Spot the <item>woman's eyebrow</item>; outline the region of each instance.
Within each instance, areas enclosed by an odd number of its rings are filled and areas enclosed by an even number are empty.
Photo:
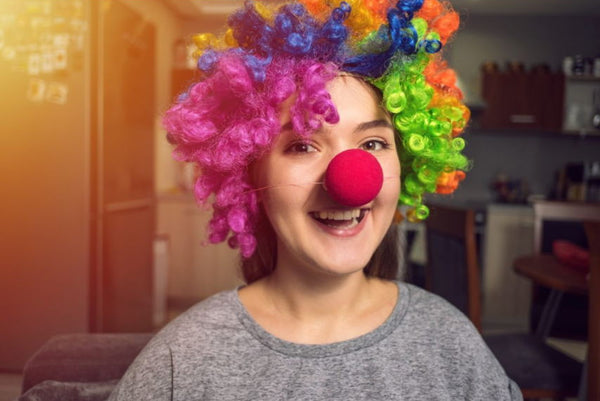
[[[358,125],[354,131],[355,132],[361,132],[366,131],[373,128],[389,128],[393,129],[392,125],[388,120],[384,119],[379,119],[375,120],[364,122]]]
[[[365,122],[359,124],[354,130],[354,132],[361,132],[366,131],[370,129],[377,128],[389,128],[393,129],[392,124],[388,120],[381,118],[383,119],[379,119]],[[288,122],[281,126],[281,132],[287,131],[293,129],[293,125],[291,121]]]

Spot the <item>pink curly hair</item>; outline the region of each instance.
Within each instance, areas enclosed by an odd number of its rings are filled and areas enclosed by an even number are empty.
[[[195,198],[202,203],[206,203],[213,192],[212,207],[214,212],[209,226],[210,232],[208,240],[212,243],[222,242],[232,233],[228,240],[230,247],[239,247],[243,257],[249,257],[256,249],[256,240],[253,233],[255,220],[258,212],[257,195],[249,181],[248,166],[269,148],[280,131],[279,115],[282,103],[292,95],[297,94],[290,110],[292,125],[297,134],[308,136],[324,121],[335,124],[339,118],[325,85],[338,74],[338,69],[334,64],[288,58],[275,59],[268,67],[265,81],[259,84],[251,78],[247,68],[240,56],[231,53],[219,58],[216,73],[206,79],[193,85],[185,96],[167,112],[164,118],[164,124],[169,133],[170,141],[176,144],[175,156],[179,161],[196,162],[202,173],[195,185]]]

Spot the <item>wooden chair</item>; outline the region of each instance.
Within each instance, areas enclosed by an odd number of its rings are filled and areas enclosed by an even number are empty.
[[[600,222],[596,221],[587,221],[584,223],[590,251],[589,301],[588,332],[588,345],[586,371],[587,379],[586,385],[587,389],[587,397],[585,395],[585,389],[580,396],[580,401],[584,401],[586,397],[588,401],[596,400],[600,400]]]
[[[481,290],[480,277],[475,240],[475,218],[473,210],[442,206],[432,207],[431,216],[425,220],[426,228],[427,262],[425,269],[425,283],[426,289],[443,297],[468,316],[478,330],[481,331]]]
[[[568,240],[579,246],[587,247],[588,241],[584,228],[583,221],[590,220],[600,220],[600,204],[579,202],[540,201],[533,204],[534,214],[534,253],[553,254],[552,244],[556,240]],[[552,290],[533,284],[532,289],[531,318],[531,328],[544,339],[550,335],[565,337],[586,337],[587,331],[587,312],[589,308],[587,297],[581,295]],[[543,308],[550,308],[548,313],[543,312]]]
[[[448,300],[469,317],[477,328],[481,330],[481,300],[480,277],[475,241],[473,212],[469,210],[445,206],[432,206],[430,217],[425,221],[427,243],[426,288]],[[559,398],[578,395],[582,367],[581,363],[549,346],[541,339],[531,334],[501,334],[484,336],[486,342],[507,373],[520,387],[525,398],[537,398],[548,397]]]

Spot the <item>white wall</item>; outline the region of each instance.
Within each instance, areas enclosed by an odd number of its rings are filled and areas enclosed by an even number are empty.
[[[473,167],[457,192],[453,195],[456,200],[473,200],[482,201],[493,200],[489,184],[496,174],[501,173],[507,174],[511,179],[521,178],[526,180],[530,187],[531,193],[547,195],[553,184],[554,172],[569,162],[600,160],[600,138],[582,138],[574,136],[547,134],[490,133],[471,131],[464,136],[467,142],[465,153],[473,162]]]

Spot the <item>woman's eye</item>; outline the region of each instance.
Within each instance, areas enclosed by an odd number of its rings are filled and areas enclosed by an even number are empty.
[[[291,153],[308,153],[316,151],[316,149],[312,145],[308,143],[299,142],[291,145],[287,148],[286,152]]]
[[[361,145],[361,146],[364,150],[371,151],[375,151],[385,149],[386,149],[390,146],[384,141],[380,140],[369,140]]]

